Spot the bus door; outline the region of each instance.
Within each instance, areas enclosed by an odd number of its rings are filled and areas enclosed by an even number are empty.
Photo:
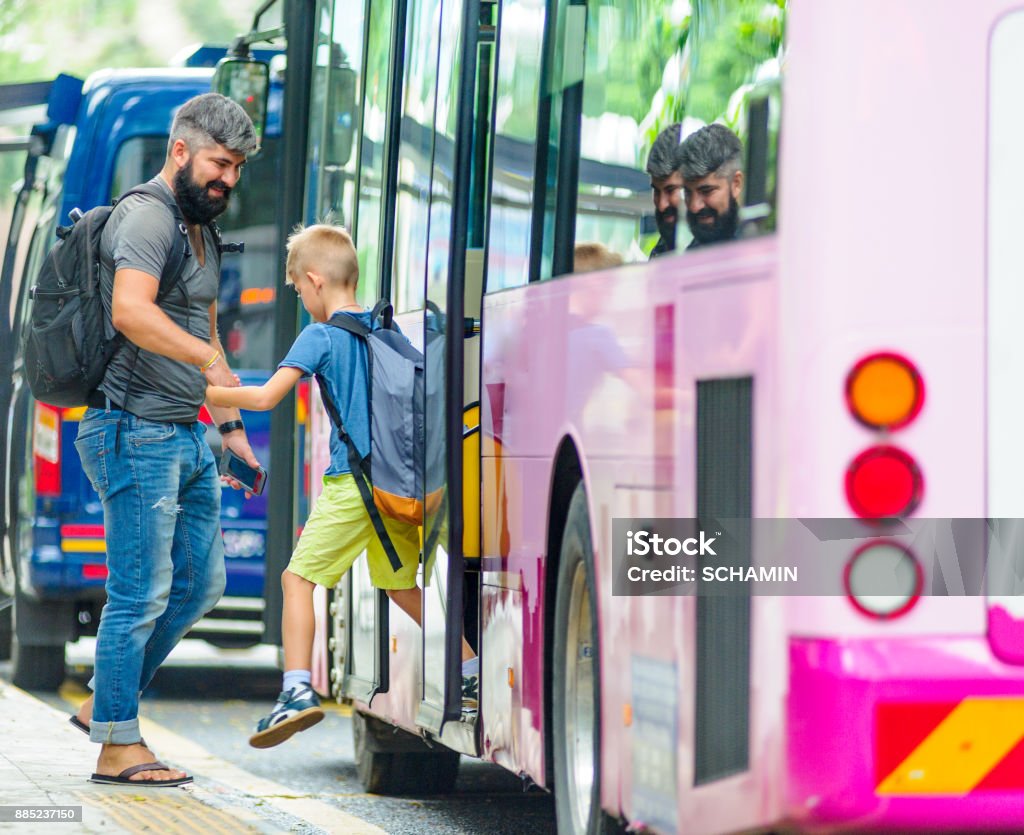
[[[421,727],[442,737],[453,748],[476,754],[472,723],[455,721],[461,718],[461,649],[464,630],[464,589],[463,438],[465,405],[477,397],[465,393],[466,283],[474,105],[479,4],[473,0],[410,0],[408,7],[409,44],[424,27],[432,30],[427,39],[437,47],[429,69],[409,64],[409,74],[437,74],[432,80],[436,92],[431,140],[429,207],[427,218],[424,299],[425,408],[426,436],[425,463],[425,505],[427,509],[423,533],[423,595],[422,694],[415,722]]]

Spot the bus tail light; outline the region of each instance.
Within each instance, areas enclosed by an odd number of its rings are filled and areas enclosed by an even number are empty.
[[[36,493],[40,496],[57,497],[61,492],[61,430],[62,426],[61,413],[58,408],[36,402],[33,438],[33,449]]]
[[[923,379],[914,365],[907,359],[895,353],[884,352],[870,355],[859,361],[849,373],[846,383],[846,398],[848,407],[853,417],[870,429],[894,430],[907,425],[919,414],[923,406],[925,391]]]
[[[909,612],[920,598],[923,587],[923,572],[912,552],[901,544],[891,540],[879,539],[870,541],[856,550],[844,569],[844,587],[851,603],[860,612],[874,619],[883,620],[893,619]]]
[[[845,484],[847,500],[855,513],[862,518],[873,519],[885,519],[909,515],[920,503],[923,492],[923,478],[919,468],[911,456],[896,447],[880,445],[868,449],[856,457],[847,468]]]

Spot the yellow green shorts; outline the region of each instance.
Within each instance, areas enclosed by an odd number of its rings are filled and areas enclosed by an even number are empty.
[[[366,550],[371,581],[375,587],[386,589],[407,589],[415,587],[420,549],[420,534],[417,526],[386,518],[384,522],[402,564],[401,571],[394,571],[372,524],[353,476],[349,474],[323,477],[323,488],[306,523],[287,568],[291,572],[311,582],[328,588],[333,587],[352,566],[361,553]]]

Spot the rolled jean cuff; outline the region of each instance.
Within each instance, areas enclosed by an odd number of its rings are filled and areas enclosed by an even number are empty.
[[[90,723],[90,741],[97,743],[121,745],[138,744],[141,740],[140,728],[138,718],[128,720],[105,722],[99,722],[93,719]]]

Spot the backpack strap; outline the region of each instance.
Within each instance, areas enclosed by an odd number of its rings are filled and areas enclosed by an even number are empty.
[[[133,195],[145,195],[155,199],[170,209],[177,225],[177,230],[183,239],[181,247],[174,247],[159,279],[160,283],[156,300],[158,306],[177,285],[183,276],[186,262],[192,253],[188,237],[188,228],[176,200],[168,190],[153,182],[149,181],[129,189],[113,202],[115,206],[126,198]],[[219,229],[213,232],[215,240],[219,246],[220,234]],[[218,245],[217,265],[219,273],[219,247]]]
[[[324,323],[348,332],[364,339],[369,336],[371,329],[353,316],[343,313],[337,313]]]
[[[380,321],[381,327],[389,330],[393,329],[393,308],[389,300],[382,298],[375,305],[371,313],[371,322]]]
[[[344,427],[339,411],[329,393],[326,381],[322,375],[317,372],[316,378],[324,407],[338,431],[339,437],[347,448],[349,466],[374,529],[393,569],[397,573],[403,566],[373,498],[370,486],[371,482],[369,455],[364,458],[359,453],[353,440]],[[333,319],[326,322],[344,330],[354,331],[335,323]]]

